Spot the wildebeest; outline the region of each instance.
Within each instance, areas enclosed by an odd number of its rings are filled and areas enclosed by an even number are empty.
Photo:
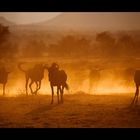
[[[100,80],[100,71],[102,70],[98,69],[90,69],[89,78],[89,93],[91,93],[94,86],[94,89],[97,88],[99,80]]]
[[[127,69],[123,70],[123,75],[122,75],[124,82],[125,85],[127,86],[131,86],[134,76],[135,70],[134,68],[125,68]]]
[[[136,88],[136,90],[134,98],[132,102],[132,104],[134,104],[138,102],[139,91],[140,81],[140,70],[136,70],[134,76],[134,80]]]
[[[61,99],[61,103],[63,103],[63,97],[64,89],[65,87],[68,91],[69,88],[67,82],[66,84],[67,79],[67,75],[64,70],[59,70],[59,68],[57,64],[55,63],[53,63],[51,67],[47,67],[49,74],[49,79],[52,92],[52,99],[51,104],[53,104],[54,89],[55,86],[57,86],[57,94],[58,104],[59,102],[59,92],[60,90]]]
[[[41,82],[44,77],[44,75],[45,65],[41,64],[36,64],[33,68],[26,70],[25,70],[20,66],[24,63],[19,63],[18,66],[19,69],[25,73],[26,82],[25,86],[26,90],[26,95],[28,95],[28,83],[30,79],[31,81],[29,85],[30,89],[32,94],[37,94],[37,92],[41,87]],[[36,83],[36,89],[33,93],[32,87],[32,84],[35,83]]]
[[[1,67],[0,70],[0,84],[3,84],[3,95],[5,95],[5,88],[8,78],[8,74],[11,72],[7,72],[5,67]]]

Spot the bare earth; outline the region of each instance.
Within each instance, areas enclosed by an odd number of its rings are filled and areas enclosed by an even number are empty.
[[[140,104],[132,107],[130,105],[133,95],[127,95],[129,96],[123,95],[99,95],[77,94],[72,95],[64,95],[64,104],[57,104],[57,99],[55,95],[53,106],[50,104],[51,96],[43,95],[31,96],[25,97],[27,96],[11,97],[0,97],[0,127],[3,128],[125,128],[130,127],[128,128],[140,127]]]

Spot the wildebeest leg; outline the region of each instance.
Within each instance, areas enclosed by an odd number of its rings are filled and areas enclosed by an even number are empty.
[[[39,82],[39,86],[38,90],[41,89],[41,79]]]
[[[35,93],[36,95],[38,91],[41,87],[41,81],[36,81],[36,85],[37,87]],[[39,83],[38,84],[38,82],[39,82]]]
[[[60,88],[61,87],[57,86],[57,93],[58,105],[59,103],[59,92]]]
[[[92,81],[90,79],[89,84],[89,93],[91,93],[92,89]]]
[[[31,85],[32,87],[33,81],[31,81],[31,83],[29,85],[31,92],[33,95],[33,91]]]
[[[4,82],[3,87],[3,97],[5,94],[5,88],[6,84]]]
[[[61,103],[63,103],[63,96],[64,90],[64,86],[62,86],[61,93]]]
[[[134,98],[131,104],[133,105],[135,102],[136,101],[138,100],[139,90],[139,86],[140,85],[136,84],[136,90]]]
[[[41,87],[41,81],[40,79],[39,84],[38,91]]]
[[[136,98],[136,102],[135,102],[137,105],[139,94],[139,86],[138,88],[138,92]]]
[[[137,95],[135,103],[137,104],[138,102],[138,95]]]
[[[36,92],[38,90],[39,86],[38,82],[36,80],[35,84],[36,82]]]
[[[53,86],[51,84],[52,95],[52,99],[51,104],[53,104],[53,100],[54,92]]]
[[[37,94],[38,88],[39,86],[38,81],[34,82],[36,83],[36,90],[33,92],[36,96]]]
[[[26,95],[28,95],[28,84],[29,78],[30,77],[26,76],[26,82],[25,86],[26,90]]]

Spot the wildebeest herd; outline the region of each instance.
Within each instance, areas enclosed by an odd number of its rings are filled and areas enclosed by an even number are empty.
[[[26,91],[26,95],[28,95],[28,86],[29,86],[31,93],[36,95],[38,91],[41,87],[41,83],[43,78],[44,78],[44,70],[47,69],[48,71],[48,75],[50,83],[50,84],[52,91],[52,99],[51,104],[53,103],[54,89],[53,87],[55,86],[57,87],[57,91],[58,103],[60,102],[59,99],[59,94],[60,92],[61,102],[62,104],[63,102],[63,97],[64,89],[65,87],[68,91],[68,84],[66,83],[67,79],[67,75],[65,71],[63,70],[59,70],[59,68],[57,64],[53,62],[51,67],[46,66],[48,65],[40,64],[36,64],[33,68],[26,70],[23,69],[22,66],[25,63],[20,63],[19,62],[18,67],[21,71],[25,73],[25,77],[26,81],[25,85]],[[5,88],[8,78],[8,74],[11,72],[7,72],[5,67],[1,67],[3,68],[0,68],[0,83],[3,84],[3,95],[5,95]],[[34,82],[36,85],[36,90],[34,91],[33,92],[32,85]],[[29,82],[30,79],[30,84]]]
[[[57,95],[58,103],[63,103],[63,100],[64,88],[69,89],[69,87],[67,83],[67,75],[65,71],[64,70],[60,70],[58,64],[54,63],[49,67],[48,65],[44,64],[38,64],[34,65],[34,67],[27,70],[23,69],[22,65],[24,65],[24,63],[19,63],[18,66],[19,70],[20,70],[25,73],[25,78],[26,82],[25,83],[26,95],[28,95],[28,86],[30,89],[31,93],[36,95],[38,91],[41,87],[41,83],[43,78],[44,78],[44,73],[45,69],[48,70],[48,76],[52,93],[52,99],[51,104],[53,104],[54,90],[54,88],[52,87],[56,86],[57,88]],[[129,76],[126,75],[128,74],[133,74],[133,79],[135,83],[136,90],[134,98],[132,102],[132,104],[134,104],[138,102],[139,91],[140,81],[140,70],[128,69],[126,69],[125,72],[125,79],[127,83],[131,80]],[[3,84],[3,95],[5,95],[5,88],[8,78],[8,74],[11,72],[6,71],[6,69],[5,67],[1,67],[0,70],[0,84]],[[101,69],[91,69],[90,74],[90,86],[89,93],[91,89],[94,82],[95,84],[100,78],[100,73]],[[35,82],[36,86],[35,92],[34,90],[33,92],[32,86]],[[60,92],[60,96],[61,100],[59,100],[59,94]],[[30,80],[30,84],[29,82]]]

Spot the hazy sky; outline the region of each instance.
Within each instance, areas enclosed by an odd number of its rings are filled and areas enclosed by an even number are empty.
[[[72,20],[68,21],[65,21],[66,17],[60,24],[67,22],[71,24],[75,22],[77,22],[78,26],[83,24],[88,26],[90,25],[89,22],[92,26],[94,24],[95,28],[96,26],[113,29],[116,28],[125,29],[140,29],[140,12],[90,12],[81,12],[80,15],[75,17],[75,19],[74,20],[74,16],[72,16],[73,22]],[[62,14],[62,12],[0,12],[0,16],[3,16],[9,20],[14,22],[18,24],[25,24],[39,22],[48,20],[53,18],[60,14]],[[85,13],[86,13],[87,21],[85,17],[86,16],[80,16],[81,14],[85,15]],[[69,12],[71,13],[70,15],[75,15],[75,12]],[[81,18],[84,20],[80,20],[79,21],[77,20]],[[68,14],[67,15],[68,17]]]
[[[0,16],[2,16],[9,20],[18,24],[25,24],[37,22],[43,21],[51,19],[56,16],[60,14],[60,12],[0,12]]]

